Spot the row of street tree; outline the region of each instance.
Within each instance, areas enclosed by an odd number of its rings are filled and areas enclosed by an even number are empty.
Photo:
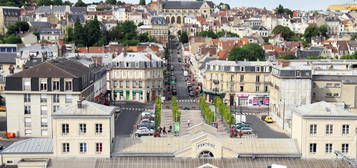
[[[177,99],[174,95],[171,99],[171,105],[172,113],[173,121],[176,122],[180,122],[181,114],[181,112],[179,110],[179,106],[177,102]]]
[[[155,103],[155,124],[156,128],[159,128],[161,123],[161,119],[162,107],[161,98],[159,97],[157,97]]]
[[[229,126],[230,127],[233,123],[234,125],[234,117],[232,113],[230,108],[225,103],[224,104],[222,100],[218,95],[216,98],[215,96],[214,104],[216,108],[220,114]]]
[[[204,97],[200,97],[199,100],[199,106],[201,111],[204,116],[204,118],[207,124],[211,125],[215,120],[215,116],[214,112],[210,109],[208,104],[206,102]]]

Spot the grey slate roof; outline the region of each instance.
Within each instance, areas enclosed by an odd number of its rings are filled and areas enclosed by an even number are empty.
[[[27,139],[19,141],[18,141],[12,144],[8,147],[4,149],[1,153],[6,154],[49,154],[53,153],[53,143],[51,138],[29,138],[31,139]]]
[[[159,25],[168,24],[165,18],[161,16],[154,16],[153,18],[152,16],[151,23],[151,24],[155,25]]]
[[[83,14],[72,14],[68,15],[68,21],[71,22],[76,22],[77,20],[82,23],[85,22],[85,18]]]
[[[56,35],[61,34],[61,30],[59,29],[43,28],[45,29],[41,29],[40,32],[40,34],[58,34]]]
[[[0,63],[6,63],[15,64],[16,62],[16,55],[18,54],[14,53],[0,53]]]
[[[70,10],[72,14],[85,14],[87,11],[86,7],[71,7]]]
[[[55,113],[51,114],[54,118],[63,116],[73,116],[90,117],[94,116],[99,117],[99,116],[106,117],[110,117],[118,108],[114,106],[108,106],[91,102],[85,100],[83,101],[82,102],[82,108],[78,108],[78,107],[76,103],[72,105],[61,108]]]
[[[35,11],[35,13],[39,13],[43,14],[41,13],[47,14],[60,13],[64,13],[66,9],[66,6],[52,6],[52,8],[51,10],[51,6],[42,6],[38,7]]]
[[[199,9],[205,2],[212,8],[214,8],[214,5],[212,1],[166,1],[163,5],[163,9]]]
[[[313,81],[340,81],[345,84],[357,84],[357,76],[351,76],[347,75],[349,76],[335,75],[313,75]]]
[[[33,27],[45,27],[50,28],[52,25],[50,23],[46,22],[30,22],[30,25]]]

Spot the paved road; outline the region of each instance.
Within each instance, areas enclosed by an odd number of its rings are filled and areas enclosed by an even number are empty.
[[[120,114],[116,120],[115,121],[115,135],[118,136],[129,135],[133,132],[133,128],[132,127],[137,121],[140,114],[143,110],[143,109],[151,107],[151,105],[141,104],[143,103],[129,102],[121,102],[116,105],[122,108],[124,107],[129,108],[133,108],[138,109],[140,110],[122,110]]]
[[[253,124],[252,125],[252,129],[253,127],[254,131],[258,138],[289,138],[286,134],[279,132],[276,131],[271,129],[271,128],[266,125],[266,123],[259,119],[257,116],[253,115],[247,115],[247,123]]]

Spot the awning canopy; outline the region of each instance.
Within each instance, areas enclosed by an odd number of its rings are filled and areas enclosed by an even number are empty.
[[[224,98],[226,93],[214,92],[216,91],[203,90],[204,93],[207,94],[221,96],[219,97]]]

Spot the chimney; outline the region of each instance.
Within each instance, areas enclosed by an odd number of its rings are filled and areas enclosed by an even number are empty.
[[[79,99],[77,102],[77,108],[80,109],[83,107],[82,104],[83,99]]]
[[[148,54],[146,55],[148,59],[152,60],[152,55],[150,54]]]

